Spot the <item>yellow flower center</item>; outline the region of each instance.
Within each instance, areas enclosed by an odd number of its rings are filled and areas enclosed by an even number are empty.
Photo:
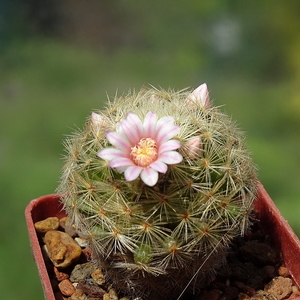
[[[157,156],[157,145],[155,141],[153,139],[149,138],[144,138],[139,141],[137,145],[131,148],[131,155],[133,162],[137,165],[141,167],[145,167],[149,166],[152,162],[156,160]]]

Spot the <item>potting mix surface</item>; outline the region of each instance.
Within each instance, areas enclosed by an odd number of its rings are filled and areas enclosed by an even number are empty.
[[[185,293],[177,299],[169,299],[172,300],[269,300],[300,299],[300,293],[298,289],[293,283],[290,277],[289,270],[282,264],[280,252],[272,246],[272,242],[268,236],[262,233],[257,222],[253,227],[252,231],[248,233],[243,237],[236,238],[232,244],[227,258],[227,262],[218,272],[212,282],[194,295]],[[143,300],[139,298],[134,298],[118,292],[118,287],[108,283],[102,271],[91,259],[90,252],[84,239],[78,237],[73,229],[67,225],[67,217],[60,219],[54,217],[39,222],[35,224],[45,256],[46,263],[56,299],[81,300]],[[77,248],[78,244],[81,249],[76,258],[66,252],[75,252],[73,247]],[[45,250],[45,241],[48,246]],[[64,261],[67,256],[68,262]]]

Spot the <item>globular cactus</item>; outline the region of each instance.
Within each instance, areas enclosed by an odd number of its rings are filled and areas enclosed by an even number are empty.
[[[145,299],[176,299],[187,288],[197,290],[209,281],[217,268],[223,263],[233,238],[244,233],[248,229],[251,222],[251,211],[256,192],[256,176],[255,167],[245,146],[243,134],[239,131],[229,117],[210,104],[206,83],[202,85],[192,92],[182,91],[167,91],[151,88],[127,94],[108,102],[104,110],[92,113],[85,125],[85,129],[70,136],[65,142],[67,153],[60,184],[58,188],[65,209],[77,231],[88,239],[93,259],[97,261],[114,287],[133,297],[141,297]]]

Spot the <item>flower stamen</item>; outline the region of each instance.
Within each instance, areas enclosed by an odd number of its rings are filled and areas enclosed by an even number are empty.
[[[130,154],[133,162],[137,165],[141,167],[147,167],[153,162],[156,160],[158,155],[157,146],[156,142],[153,139],[149,138],[142,138],[138,143],[137,145],[131,148],[131,152]]]

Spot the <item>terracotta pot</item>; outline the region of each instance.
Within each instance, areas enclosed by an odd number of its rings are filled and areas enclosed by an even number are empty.
[[[285,266],[289,269],[290,273],[295,285],[300,289],[300,241],[287,222],[283,217],[266,191],[263,186],[259,182],[258,198],[254,205],[258,213],[258,217],[263,231],[270,236],[273,243],[281,252]],[[60,293],[54,294],[49,275],[50,270],[45,262],[41,249],[39,240],[34,227],[34,223],[49,217],[58,216],[56,217],[60,218],[66,215],[62,208],[58,195],[53,194],[40,197],[31,201],[26,208],[25,215],[28,228],[31,246],[34,259],[37,265],[45,297],[48,300],[58,300],[62,299]],[[299,296],[293,300],[300,300]]]

